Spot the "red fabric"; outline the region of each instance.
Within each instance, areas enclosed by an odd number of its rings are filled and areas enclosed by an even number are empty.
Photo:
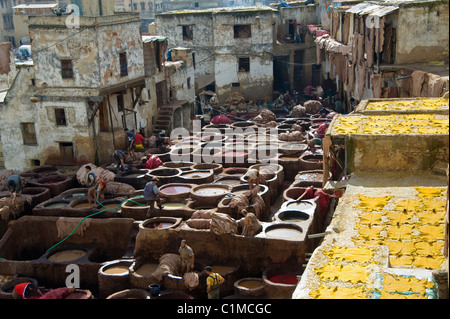
[[[219,116],[215,116],[211,121],[214,125],[225,124],[231,124],[232,122],[232,120],[226,116],[222,115],[217,115]]]
[[[319,197],[318,199],[319,203],[319,207],[322,212],[328,209],[329,204],[331,199],[331,196],[323,191],[322,189],[318,189],[314,194],[314,197]]]
[[[65,299],[70,293],[69,288],[65,287],[61,288],[58,288],[46,293],[38,299]]]
[[[320,125],[316,132],[317,137],[323,139],[325,136],[325,134],[329,126],[329,123],[325,123],[321,125]]]
[[[142,134],[136,133],[134,139],[135,137],[135,143],[136,145],[140,145],[144,143],[142,142],[146,139],[141,135]]]
[[[305,195],[301,198],[303,199],[313,199],[314,197],[314,190],[313,186],[310,186],[306,188],[303,195]]]
[[[144,165],[144,168],[149,169],[154,169],[159,167],[162,163],[162,162],[158,156],[151,155],[153,156],[150,156]]]
[[[22,283],[15,286],[14,289],[17,294],[23,297],[24,297],[24,292],[27,285],[31,283],[29,282],[24,282],[26,283]]]

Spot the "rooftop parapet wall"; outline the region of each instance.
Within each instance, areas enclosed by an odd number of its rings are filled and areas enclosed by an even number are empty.
[[[404,100],[400,106],[400,100],[385,99],[384,100],[368,101],[360,104],[354,113],[347,115],[339,115],[334,118],[327,132],[327,138],[330,138],[333,144],[345,143],[347,158],[348,173],[364,171],[397,171],[436,170],[444,164],[449,162],[449,125],[448,106],[443,99],[418,99]],[[423,106],[423,101],[428,101],[428,106]],[[435,114],[437,109],[442,114]],[[418,111],[411,113],[415,107]],[[418,105],[422,104],[423,108]]]

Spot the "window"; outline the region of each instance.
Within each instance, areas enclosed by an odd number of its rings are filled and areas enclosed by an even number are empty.
[[[55,111],[55,117],[56,125],[61,126],[65,126],[67,125],[66,120],[65,112],[64,108],[56,108]]]
[[[233,82],[232,85],[232,87],[240,87],[240,83],[238,82]]]
[[[72,79],[73,77],[73,65],[72,60],[66,59],[62,60],[61,61],[61,66],[62,78],[65,79]]]
[[[195,70],[196,68],[196,55],[193,51],[192,55],[193,67]]]
[[[119,54],[120,68],[120,73],[122,77],[127,76],[128,74],[128,69],[127,56],[126,52],[123,52]]]
[[[239,58],[239,72],[249,72],[250,70],[250,58],[248,57],[241,57],[243,58]]]
[[[26,145],[37,145],[37,140],[36,136],[35,127],[34,123],[21,123],[21,128],[23,139],[23,143]]]
[[[140,3],[141,7],[141,11],[145,11],[145,2],[142,2]]]
[[[193,35],[192,26],[188,25],[187,26],[183,26],[183,40],[188,41],[193,40]]]
[[[234,38],[250,38],[251,36],[251,25],[234,25]]]
[[[191,89],[191,80],[190,76],[187,80],[187,88],[190,89]]]
[[[117,102],[118,110],[119,112],[123,112],[125,107],[124,106],[124,99],[123,94],[118,94],[117,97]]]

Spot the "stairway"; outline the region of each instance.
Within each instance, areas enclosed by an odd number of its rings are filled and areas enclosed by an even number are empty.
[[[159,110],[154,122],[152,134],[155,135],[159,134],[164,129],[166,133],[166,137],[170,135],[170,131],[173,129],[172,124],[175,109],[179,108],[182,105],[186,103],[186,101],[176,101],[162,106]]]

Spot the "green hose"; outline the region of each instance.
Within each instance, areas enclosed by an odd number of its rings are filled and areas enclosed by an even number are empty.
[[[114,210],[121,207],[122,204],[129,201],[134,203],[140,206],[146,206],[149,204],[142,204],[130,199],[127,199],[119,204],[117,207],[113,208],[108,208],[99,212],[89,215],[83,218],[73,230],[72,232],[63,239],[48,249],[46,252],[47,253],[62,243],[66,240],[72,235],[85,219],[95,216],[107,211]],[[100,206],[105,207],[107,207],[102,204],[97,200],[97,202]],[[7,260],[4,258],[0,258],[0,260]],[[140,198],[143,196],[139,196],[136,198]]]
[[[117,207],[113,208],[108,208],[99,212],[89,215],[83,218],[73,230],[72,232],[63,239],[48,249],[46,252],[47,253],[53,249],[55,247],[59,245],[69,238],[76,230],[82,223],[85,219],[98,215],[102,213],[110,210],[114,210],[120,207],[121,207],[122,204],[129,201],[141,206],[146,206],[149,204],[144,205],[130,199],[127,199],[119,204]],[[106,207],[102,204],[101,204],[97,199],[97,203],[103,207]]]

